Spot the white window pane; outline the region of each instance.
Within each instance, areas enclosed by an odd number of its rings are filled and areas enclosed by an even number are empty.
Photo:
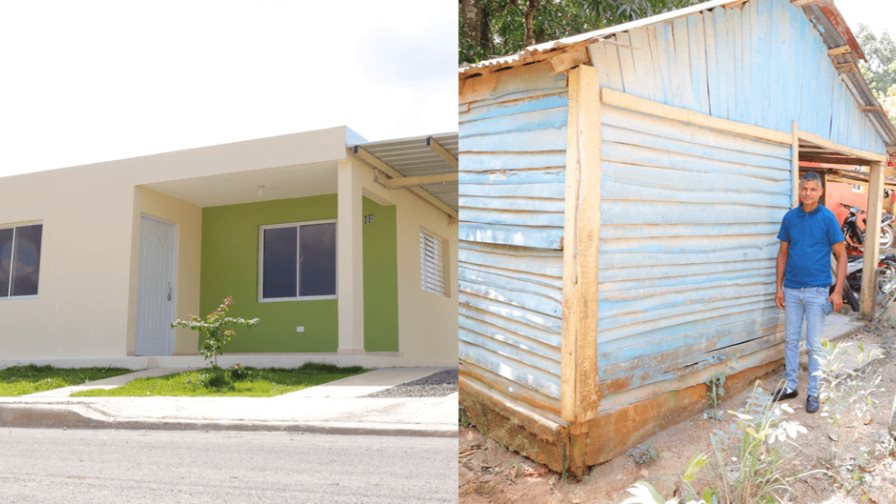
[[[304,225],[300,227],[300,245],[301,249],[300,270],[300,296],[312,296],[335,295],[336,291],[336,232],[335,223]]]
[[[36,295],[38,291],[38,286],[40,263],[40,254],[42,238],[42,224],[15,228],[15,241],[13,253],[12,282],[12,296],[31,295]]]
[[[297,229],[293,227],[265,229],[263,241],[263,299],[296,297],[297,251]]]

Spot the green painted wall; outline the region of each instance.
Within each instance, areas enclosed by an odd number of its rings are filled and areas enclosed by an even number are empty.
[[[363,225],[364,315],[365,349],[369,351],[390,351],[395,352],[399,351],[398,330],[398,297],[396,248],[397,238],[395,206],[381,206],[365,198],[362,206],[364,215],[372,215],[372,221]]]
[[[234,297],[233,316],[260,317],[261,323],[253,329],[240,329],[224,352],[335,352],[338,347],[338,317],[336,300],[319,300],[258,302],[258,281],[259,227],[263,225],[332,219],[337,217],[337,196],[332,194],[319,196],[204,208],[202,212],[202,255],[200,305],[202,314],[210,313],[228,294]],[[365,255],[377,256],[376,263],[392,264],[391,283],[386,272],[373,272],[368,284],[368,258],[364,257],[365,271],[365,300],[385,310],[375,312],[365,310],[365,335],[366,341],[381,348],[397,351],[397,278],[395,252],[395,226],[394,207],[379,207],[365,198],[363,202],[364,213],[374,213],[378,216],[370,226],[375,226],[380,213],[392,214],[380,222],[376,232],[363,231]],[[296,326],[304,326],[304,333],[296,333]],[[388,299],[393,299],[391,313],[388,308]],[[381,237],[391,232],[391,239]]]

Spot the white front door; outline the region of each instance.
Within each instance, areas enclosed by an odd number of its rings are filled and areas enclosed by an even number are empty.
[[[140,225],[140,247],[137,302],[136,337],[136,346],[135,351],[137,355],[171,355],[174,331],[170,324],[174,320],[176,255],[176,226],[143,215]]]

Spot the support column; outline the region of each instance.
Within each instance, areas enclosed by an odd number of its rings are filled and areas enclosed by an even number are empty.
[[[880,254],[879,231],[882,214],[882,201],[884,186],[885,163],[875,161],[870,167],[868,199],[866,222],[866,231],[864,247],[864,256],[861,297],[860,305],[862,317],[867,320],[873,320],[875,309],[875,304],[877,292],[877,276],[876,272]]]
[[[338,319],[338,354],[355,354],[364,353],[364,338],[362,220],[362,197],[361,180],[357,172],[357,167],[352,164],[351,159],[338,161],[337,170],[337,297]]]
[[[598,263],[600,219],[601,131],[600,113],[601,101],[596,68],[589,66],[581,65],[569,71],[568,126],[566,161],[565,217],[563,245],[564,270],[562,334],[561,349],[561,381],[560,402],[562,418],[572,423],[585,422],[595,417],[598,407],[597,331],[598,311]]]

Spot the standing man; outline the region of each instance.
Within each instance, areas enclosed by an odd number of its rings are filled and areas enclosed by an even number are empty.
[[[786,347],[785,352],[786,384],[773,395],[775,401],[797,397],[797,389],[799,365],[799,351],[803,321],[806,320],[806,338],[809,358],[806,412],[813,413],[819,409],[818,373],[822,349],[821,342],[826,304],[831,303],[830,309],[837,312],[842,306],[842,289],[845,281],[847,261],[843,236],[834,213],[818,203],[823,191],[818,173],[808,172],[799,179],[799,206],[788,211],[784,217],[777,237],[780,241],[776,272],[777,276],[775,302],[778,307],[785,310],[786,320]],[[832,294],[828,295],[831,282],[830,257],[832,251],[837,260],[836,283]]]

